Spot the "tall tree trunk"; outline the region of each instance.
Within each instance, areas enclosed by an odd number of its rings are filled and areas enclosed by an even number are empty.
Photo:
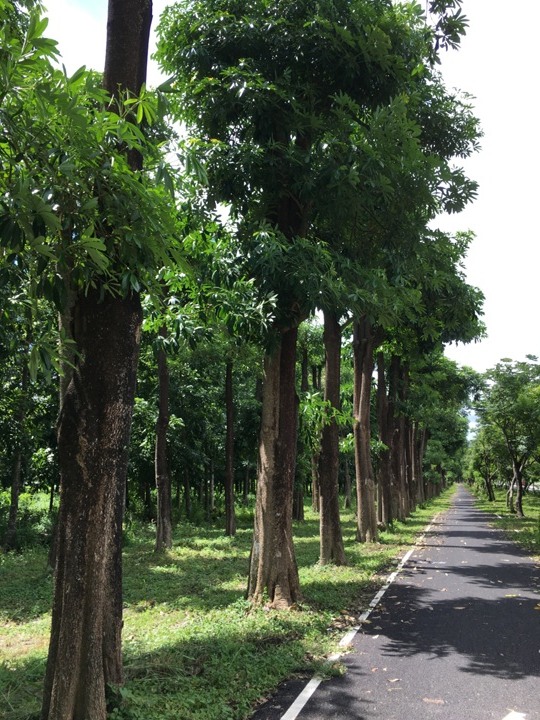
[[[292,499],[295,470],[297,419],[297,398],[295,388],[295,364],[297,328],[291,328],[283,332],[273,352],[265,357],[261,431],[260,438],[258,479],[253,544],[251,553],[248,590],[248,596],[256,603],[261,603],[266,592],[272,607],[289,607],[300,599],[299,579],[292,537]]]
[[[332,564],[343,565],[346,561],[339,514],[339,430],[336,418],[332,417],[330,421],[322,428],[321,447],[318,468],[320,495],[320,565]],[[339,411],[340,405],[341,330],[338,319],[333,312],[324,311],[324,341],[326,356],[325,389],[324,398],[335,410]]]
[[[514,480],[516,488],[515,511],[518,517],[522,518],[524,517],[523,504],[523,473],[524,463],[521,461],[513,461],[513,468]]]
[[[378,537],[375,497],[375,484],[374,473],[371,458],[371,388],[374,365],[374,338],[369,320],[365,317],[354,323],[353,351],[354,359],[354,420],[353,427],[355,451],[355,463],[358,507],[357,514],[357,541],[362,542],[375,542]]]
[[[211,458],[209,465],[208,490],[208,499],[207,503],[208,507],[207,509],[208,519],[212,518],[215,510],[215,473],[214,462]]]
[[[416,494],[415,475],[413,465],[413,444],[414,440],[413,423],[411,419],[407,417],[405,419],[405,461],[407,484],[409,511],[411,513],[415,511],[417,501]]]
[[[489,501],[492,502],[496,500],[493,484],[493,476],[491,470],[491,464],[488,452],[484,453],[485,472],[483,476],[484,478],[484,482],[487,495]]]
[[[307,392],[309,389],[309,365],[308,350],[307,345],[304,345],[302,349],[301,360],[300,364],[301,368],[301,386],[300,388],[302,392]]]
[[[19,501],[22,483],[23,454],[26,444],[26,435],[25,424],[28,406],[29,376],[28,359],[25,352],[22,362],[20,396],[14,419],[15,425],[18,431],[18,436],[14,453],[12,468],[10,503],[8,519],[3,545],[6,552],[17,548],[17,526],[19,511]],[[29,330],[27,336],[28,345],[31,341],[31,331]]]
[[[306,481],[302,465],[297,465],[295,475],[295,484],[293,498],[293,520],[303,522],[305,518],[304,513],[304,489]],[[308,350],[306,344],[302,348],[300,367],[301,367],[301,380],[300,389],[303,395],[309,391],[309,373]],[[297,456],[302,458],[306,450],[305,445],[301,438],[303,432],[300,430],[297,442]],[[300,417],[299,422],[301,427],[302,420]],[[317,511],[318,509],[318,497],[317,499]],[[313,468],[313,457],[311,460]]]
[[[417,491],[417,501],[420,505],[426,501],[423,473],[423,460],[425,444],[426,431],[417,424],[416,422],[414,425],[413,452],[413,470]]]
[[[506,503],[507,507],[511,513],[515,513],[514,501],[515,479],[515,475],[513,475],[509,483],[508,488],[506,495]]]
[[[172,548],[172,487],[168,460],[167,437],[169,425],[169,373],[167,357],[164,347],[160,346],[157,351],[158,389],[158,415],[156,423],[155,460],[155,479],[157,495],[156,538],[155,548],[156,552],[160,552],[167,548]],[[166,327],[161,327],[159,334],[161,339],[165,339],[167,335]]]
[[[405,444],[406,436],[405,420],[402,408],[406,393],[405,385],[407,376],[400,357],[394,355],[391,360],[390,369],[389,395],[391,400],[393,423],[393,431],[391,451],[393,474],[395,481],[395,491],[396,495],[394,511],[396,518],[402,521],[409,516],[409,499],[407,478]]]
[[[293,520],[298,522],[302,522],[305,520],[304,505],[304,498],[303,479],[296,477],[294,490],[293,497]]]
[[[52,625],[42,712],[42,720],[106,720],[105,687],[122,683],[121,638],[122,610],[121,579],[121,534],[129,440],[142,316],[138,295],[125,299],[106,296],[100,303],[98,290],[78,296],[74,337],[81,357],[65,395],[58,428],[58,452],[60,468],[60,502]]]
[[[191,517],[192,513],[191,494],[191,486],[189,473],[187,468],[185,468],[183,477],[184,481],[184,502],[186,517],[188,521]]]
[[[226,420],[225,459],[225,506],[226,522],[225,533],[229,536],[234,536],[236,532],[235,501],[234,496],[234,411],[233,388],[233,360],[228,360],[226,364],[225,391]]]
[[[377,355],[377,393],[376,397],[379,439],[386,447],[380,453],[378,472],[378,520],[385,529],[393,522],[392,503],[392,491],[393,481],[391,455],[393,428],[392,419],[387,394],[384,353],[380,351]]]
[[[77,365],[65,394],[58,424],[58,450],[61,490],[51,634],[41,714],[42,720],[105,720],[107,712],[105,695],[106,685],[120,685],[123,681],[121,646],[122,608],[121,544],[124,497],[142,318],[140,299],[136,293],[124,298],[106,296],[102,299],[98,289],[78,293],[74,307],[74,337],[79,354]],[[104,86],[113,96],[125,88],[137,93],[145,81],[152,10],[151,0],[109,0]],[[133,171],[142,168],[142,157],[132,152],[128,158]]]
[[[250,482],[250,473],[251,469],[249,461],[247,461],[243,480],[243,505],[247,507],[249,502]]]

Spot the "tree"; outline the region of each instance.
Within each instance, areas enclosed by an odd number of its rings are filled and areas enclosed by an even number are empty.
[[[121,644],[122,606],[121,546],[124,493],[142,314],[139,294],[130,289],[124,296],[105,295],[97,288],[78,290],[73,309],[73,336],[78,350],[78,361],[65,395],[58,426],[58,446],[61,476],[61,495],[52,625],[41,716],[43,720],[92,717],[98,720],[106,717],[106,687],[123,683]],[[120,91],[138,93],[144,80],[152,4],[147,0],[110,0],[104,86],[121,103]],[[130,150],[129,166],[134,173],[141,168],[141,155]]]
[[[335,123],[339,107],[350,100],[361,112],[389,101],[408,81],[413,71],[432,51],[420,9],[412,4],[398,8],[391,3],[372,3],[359,0],[349,3],[267,2],[259,0],[247,9],[232,0],[214,0],[173,6],[162,19],[159,56],[166,70],[174,74],[180,117],[197,131],[208,146],[207,157],[211,199],[229,203],[260,285],[277,295],[275,322],[267,346],[255,533],[250,572],[249,595],[258,603],[267,594],[273,605],[291,605],[300,598],[291,534],[291,513],[296,451],[296,423],[295,357],[298,326],[315,307],[321,279],[332,265],[326,246],[309,238],[310,225],[319,202],[329,203],[327,168],[328,133]],[[337,186],[333,198],[339,199]]]
[[[155,476],[157,496],[156,531],[156,551],[161,551],[166,548],[172,548],[172,490],[167,448],[167,434],[169,427],[169,371],[166,351],[164,345],[167,338],[167,326],[161,326],[159,333],[159,345],[157,349],[158,391],[158,414],[156,423],[155,444]]]
[[[322,565],[332,563],[338,565],[345,565],[345,555],[340,522],[339,509],[339,427],[337,415],[341,409],[340,385],[341,377],[340,369],[341,361],[341,328],[338,317],[334,313],[327,311],[324,314],[324,340],[326,353],[324,401],[329,405],[330,415],[322,429],[318,474],[320,490],[320,561]]]
[[[138,280],[155,254],[164,257],[170,225],[162,197],[139,172],[145,138],[134,122],[139,111],[133,104],[143,81],[151,6],[147,1],[110,2],[108,49],[104,82],[108,92],[100,89],[95,75],[81,70],[70,78],[50,64],[56,45],[42,36],[46,23],[35,10],[30,14],[25,35],[9,34],[10,24],[2,24],[2,81],[2,126],[7,130],[0,143],[2,202],[0,209],[1,262],[8,266],[37,267],[37,278],[28,292],[43,295],[63,311],[73,290],[72,335],[77,349],[76,366],[65,394],[58,425],[58,452],[61,475],[61,498],[52,626],[41,717],[45,720],[90,717],[100,720],[106,717],[106,686],[122,683],[121,634],[121,526],[130,428],[141,319]],[[9,13],[9,5],[1,4],[0,13]],[[122,104],[129,90],[131,105]]]
[[[508,490],[509,505],[513,511],[513,491],[516,490],[515,511],[519,517],[523,517],[523,506],[522,501],[525,484],[525,471],[537,453],[540,441],[540,367],[535,356],[527,356],[527,361],[515,361],[504,359],[485,374],[486,384],[477,406],[481,427],[488,429],[492,427],[497,429],[504,439],[507,456],[513,468]]]
[[[479,475],[489,501],[496,501],[495,486],[496,481],[504,481],[504,477],[500,477],[501,456],[506,459],[506,451],[503,438],[499,429],[494,426],[487,426],[481,428],[475,435],[470,445],[468,456],[470,479],[477,479]]]

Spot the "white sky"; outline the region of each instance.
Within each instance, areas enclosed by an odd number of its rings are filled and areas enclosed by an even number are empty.
[[[521,360],[528,354],[540,354],[540,325],[536,320],[535,308],[538,303],[538,275],[540,270],[539,225],[535,215],[536,204],[540,205],[537,174],[540,168],[540,132],[538,128],[537,102],[538,32],[540,25],[540,0],[520,0],[517,4],[504,0],[463,0],[463,9],[469,20],[469,28],[460,50],[444,54],[442,70],[448,84],[475,95],[475,107],[484,131],[481,152],[466,162],[467,173],[480,184],[479,196],[475,203],[458,216],[446,218],[440,226],[449,231],[472,230],[476,235],[466,263],[468,282],[482,289],[486,297],[484,320],[487,324],[488,338],[480,343],[448,348],[447,354],[461,364],[483,371],[505,357]],[[107,0],[48,0],[47,5],[50,22],[46,35],[57,40],[68,73],[84,64],[97,70],[103,69],[105,46]],[[148,77],[149,86],[158,84],[160,75],[152,62]],[[166,0],[154,0],[154,25],[166,4]]]

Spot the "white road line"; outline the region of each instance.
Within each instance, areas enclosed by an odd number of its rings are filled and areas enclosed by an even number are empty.
[[[281,716],[281,720],[295,720],[300,712],[311,697],[322,681],[322,678],[318,677],[313,677],[308,683],[302,692],[298,696],[285,714]]]
[[[431,524],[427,527],[422,535],[417,540],[414,547],[407,552],[401,560],[396,569],[387,579],[384,585],[376,594],[369,604],[368,609],[361,614],[358,619],[359,625],[351,628],[339,642],[339,647],[347,647],[351,643],[361,627],[362,623],[366,621],[371,613],[377,606],[387,590],[394,581],[398,574],[403,568],[415,550],[423,541],[426,534],[430,532],[435,518],[434,518]],[[280,718],[280,720],[295,720],[321,683],[323,678],[315,675],[307,684],[288,709]],[[341,657],[342,653],[335,653],[328,658],[327,665],[337,661]],[[518,715],[514,716],[510,715],[502,720],[525,720],[525,716]]]

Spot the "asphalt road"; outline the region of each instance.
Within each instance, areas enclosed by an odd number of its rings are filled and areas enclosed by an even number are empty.
[[[307,683],[296,681],[285,684],[276,695],[254,715],[253,720],[376,720],[540,720],[540,567],[489,524],[489,517],[477,510],[469,490],[459,486],[451,509],[438,517],[351,643],[351,652],[343,657],[347,670],[345,676],[322,682],[299,712],[290,704],[303,705],[296,698]]]

